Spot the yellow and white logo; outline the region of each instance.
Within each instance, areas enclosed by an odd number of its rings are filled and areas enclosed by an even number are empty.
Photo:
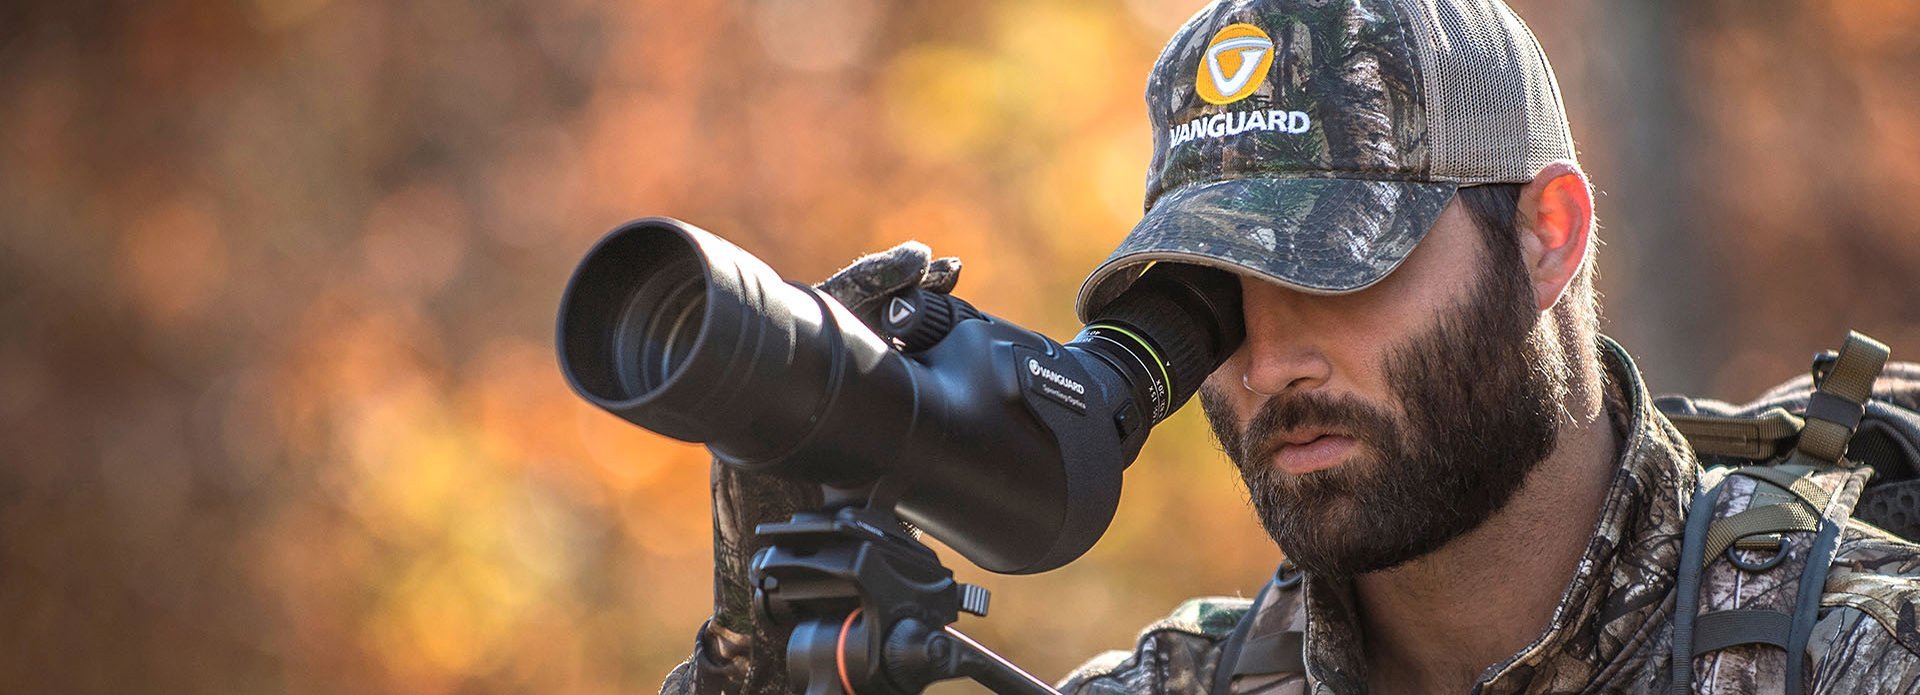
[[[1223,28],[1214,35],[1197,70],[1196,90],[1201,98],[1211,104],[1224,105],[1244,99],[1254,93],[1264,81],[1273,61],[1274,45],[1270,37],[1258,27],[1248,23],[1236,23]]]

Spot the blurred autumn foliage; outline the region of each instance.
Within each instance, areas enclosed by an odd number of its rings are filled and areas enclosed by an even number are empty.
[[[914,237],[968,261],[960,291],[980,307],[1060,337],[1072,333],[1072,290],[1136,219],[1149,144],[1139,93],[1158,48],[1196,4],[1171,0],[712,0],[380,3],[363,0],[31,1],[0,7],[0,574],[0,692],[647,693],[684,654],[709,602],[710,561],[705,451],[641,432],[574,399],[556,369],[550,339],[559,289],[586,246],[620,220],[672,214],[736,240],[791,278],[818,279],[858,254]],[[1806,355],[1861,327],[1912,359],[1920,347],[1920,5],[1900,0],[1527,1],[1517,2],[1557,65],[1585,165],[1601,189],[1608,329],[1641,356],[1655,388],[1742,398],[1804,368]],[[994,616],[961,627],[1050,679],[1196,594],[1251,592],[1277,559],[1192,411],[1156,431],[1107,538],[1081,562],[1039,577],[999,577],[957,568],[996,591]]]

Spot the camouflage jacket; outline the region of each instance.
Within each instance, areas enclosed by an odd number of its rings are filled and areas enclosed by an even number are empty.
[[[1689,502],[1703,483],[1711,485],[1724,470],[1703,471],[1679,433],[1657,411],[1626,354],[1606,340],[1623,441],[1619,464],[1593,536],[1544,633],[1528,647],[1483,671],[1475,693],[1661,693],[1668,687],[1676,574]],[[1231,693],[1364,693],[1367,680],[1351,595],[1346,587],[1307,576],[1274,581],[1259,599],[1203,598],[1186,602],[1169,617],[1145,629],[1133,652],[1115,651],[1094,658],[1059,685],[1067,693],[1207,693],[1213,689],[1223,647],[1245,613],[1256,611],[1240,658],[1295,665],[1269,674],[1238,675],[1229,682]],[[1806,652],[1810,693],[1920,693],[1920,547],[1856,520],[1845,527],[1825,588],[1819,618]],[[1745,644],[1695,659],[1695,692],[1767,692],[1780,688],[1784,655],[1772,646]],[[1766,588],[1711,573],[1703,575],[1702,602],[1737,606],[1743,600],[1763,601]],[[1772,660],[1756,656],[1763,649],[1774,653]]]

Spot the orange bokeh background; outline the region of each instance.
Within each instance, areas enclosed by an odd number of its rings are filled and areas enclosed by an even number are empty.
[[[651,692],[685,653],[711,598],[705,451],[648,434],[588,406],[568,392],[551,352],[554,311],[566,276],[592,241],[625,218],[677,215],[732,239],[794,279],[820,279],[858,254],[915,238],[967,262],[959,292],[982,308],[1060,338],[1073,333],[1072,292],[1138,217],[1149,142],[1140,89],[1161,44],[1196,5],[1168,0],[806,0],[389,4],[362,0],[109,1],[24,3],[0,11],[0,576],[0,689],[6,692]],[[1920,344],[1920,5],[1892,0],[1701,1],[1516,1],[1556,63],[1584,164],[1600,189],[1607,328],[1640,357],[1654,387],[1742,399],[1805,368],[1806,356],[1859,327],[1913,359]],[[1278,558],[1193,409],[1162,425],[1133,469],[1114,527],[1084,560],[1040,577],[988,576],[947,553],[962,578],[994,589],[994,616],[960,626],[1048,680],[1100,650],[1129,646],[1137,629],[1191,595],[1251,593]]]

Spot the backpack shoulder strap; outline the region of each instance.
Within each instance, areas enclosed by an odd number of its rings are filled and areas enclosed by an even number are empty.
[[[1277,570],[1274,577],[1258,593],[1251,608],[1244,614],[1223,646],[1210,690],[1211,695],[1232,695],[1235,677],[1304,672],[1304,634],[1291,628],[1286,616],[1272,614],[1284,593],[1301,591],[1304,573],[1284,562]]]
[[[1804,691],[1803,660],[1789,655],[1805,653],[1840,534],[1871,471],[1862,469],[1753,466],[1712,471],[1719,480],[1696,497],[1690,511],[1678,572],[1670,693],[1691,693],[1695,673],[1732,675],[1752,671],[1760,660],[1774,662],[1773,671],[1786,673],[1785,692],[1796,695]],[[1729,650],[1747,644],[1773,645],[1779,650]]]

